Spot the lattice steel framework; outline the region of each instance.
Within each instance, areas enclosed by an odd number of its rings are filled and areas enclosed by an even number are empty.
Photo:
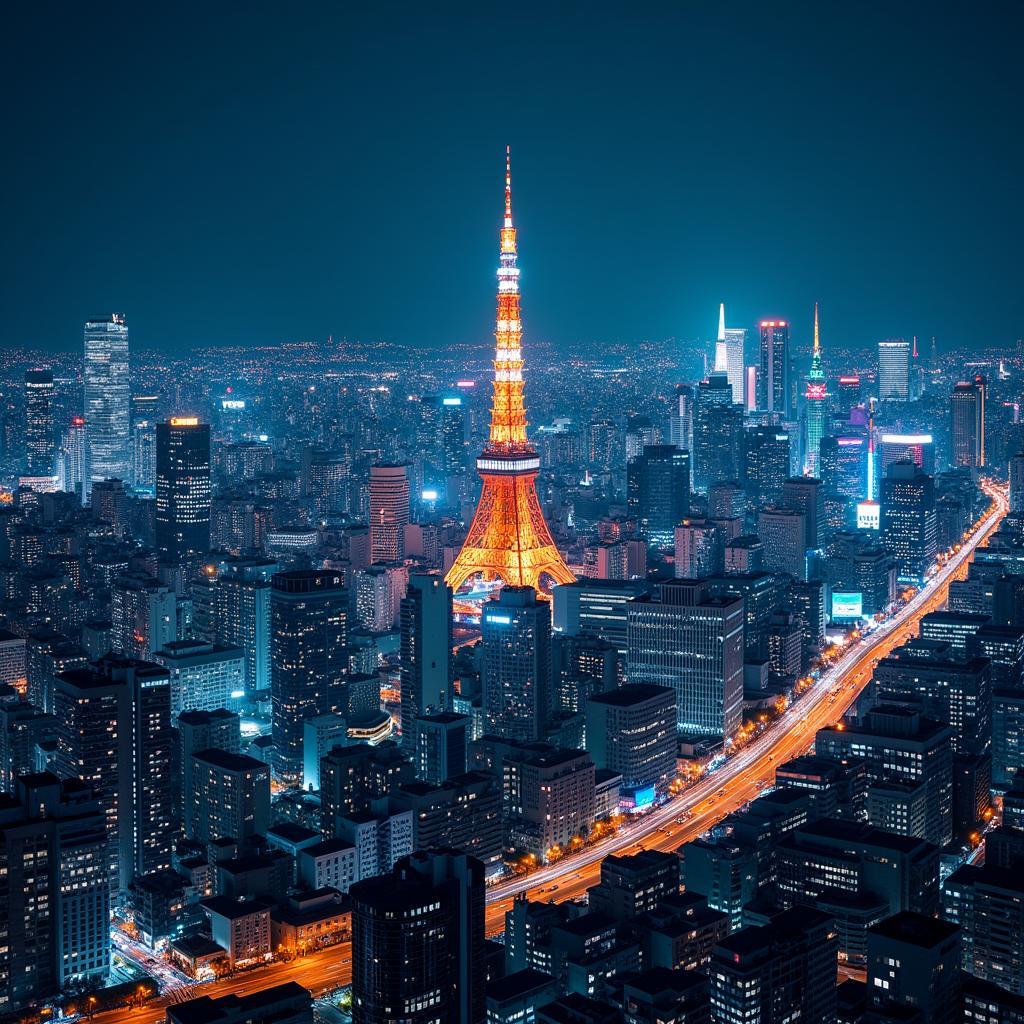
[[[541,461],[527,439],[524,391],[516,233],[512,220],[510,154],[506,150],[505,207],[500,239],[493,392],[489,441],[476,464],[483,483],[481,496],[464,546],[445,578],[454,591],[476,574],[490,580],[500,578],[506,585],[531,586],[541,592],[541,578],[546,575],[556,584],[572,582],[576,579],[562,559],[543,516],[535,485]]]

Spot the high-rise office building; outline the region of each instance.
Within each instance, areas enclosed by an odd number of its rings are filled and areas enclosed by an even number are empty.
[[[53,477],[55,468],[54,395],[53,371],[46,369],[31,369],[25,372],[25,419],[26,475],[31,478]]]
[[[713,950],[708,968],[712,1019],[717,1024],[781,1024],[785,1021],[835,1021],[838,945],[834,922],[829,914],[801,905],[779,913],[767,924],[743,928],[726,937]]]
[[[176,717],[183,711],[227,709],[236,704],[245,695],[245,655],[242,649],[190,638],[171,642],[153,653],[154,662],[163,666],[170,673],[172,714]]]
[[[191,799],[186,805],[185,794],[195,793],[194,771],[195,767],[194,755],[210,749],[216,749],[236,754],[241,752],[240,717],[235,713],[222,708],[211,711],[184,711],[176,719],[178,773],[176,799],[177,814],[186,836],[195,836],[199,827],[196,818],[198,812],[197,805]]]
[[[664,790],[676,775],[677,725],[676,692],[673,688],[645,683],[618,686],[608,692],[591,695],[585,706],[587,749],[597,767],[622,775],[622,795],[637,808],[654,801],[655,791]]]
[[[905,910],[869,928],[867,939],[867,988],[869,1000],[874,1010],[882,1013],[891,1008],[906,1006],[921,1014],[920,1019],[931,1024],[959,1024],[963,1019],[960,1004],[960,930],[956,925]]]
[[[674,560],[674,575],[678,578],[692,579],[721,574],[724,569],[724,561],[725,539],[722,530],[715,524],[706,520],[684,519],[675,529]]]
[[[471,717],[446,711],[417,718],[408,732],[403,728],[404,739],[413,741],[414,765],[417,778],[431,785],[441,785],[449,779],[466,772],[468,765],[468,747],[471,736]]]
[[[205,576],[193,586],[194,613],[193,626],[197,634],[212,642],[242,648],[245,653],[246,676],[245,689],[250,700],[269,693],[271,682],[271,579],[280,567],[275,559],[233,557],[220,562],[213,576]]]
[[[465,471],[467,435],[466,408],[462,396],[444,396],[441,401],[441,467],[445,474],[450,475]]]
[[[680,732],[729,738],[737,730],[742,716],[744,640],[744,601],[739,595],[711,597],[700,580],[661,584],[656,597],[642,597],[628,604],[627,678],[632,681],[651,683],[673,689],[676,695],[677,723]]]
[[[815,753],[843,760],[856,756],[864,760],[869,781],[868,802],[869,819],[874,826],[896,834],[921,838],[940,847],[951,841],[953,834],[952,801],[952,728],[923,717],[920,713],[904,706],[882,704],[857,721],[819,730],[815,740]]]
[[[130,451],[130,399],[128,330],[123,313],[113,313],[108,316],[87,321],[84,326],[83,410],[87,427],[91,481],[110,479],[129,480],[131,466]]]
[[[777,504],[781,499],[783,483],[790,475],[790,436],[776,427],[755,426],[745,429],[743,436],[743,481],[749,503],[754,508],[764,505]]]
[[[740,472],[743,407],[732,402],[732,393],[726,375],[713,374],[698,384],[693,418],[693,432],[692,463],[694,488],[701,493],[707,492],[714,483],[739,479]]]
[[[410,518],[410,485],[407,464],[381,464],[370,467],[370,518],[371,556],[373,562],[389,562],[400,561],[405,555],[404,530]]]
[[[156,651],[177,639],[177,600],[174,591],[146,574],[136,572],[117,577],[111,590],[111,650],[128,657],[149,660]]]
[[[267,764],[250,756],[216,748],[208,748],[192,754],[191,789],[183,793],[186,824],[191,824],[193,831],[188,837],[202,843],[208,843],[217,839],[232,838],[244,847],[252,843],[255,836],[264,836],[270,824],[270,769]]]
[[[73,669],[56,677],[54,699],[58,727],[57,770],[63,778],[79,778],[95,790],[101,805],[107,830],[109,877],[112,891],[127,891],[134,876],[169,867],[176,834],[173,807],[174,780],[172,770],[173,743],[169,673],[163,667],[144,661],[110,656],[87,668]]]
[[[159,557],[167,563],[182,566],[195,562],[209,551],[210,543],[211,478],[210,473],[210,428],[195,417],[176,417],[157,425],[155,538]]]
[[[910,343],[902,339],[892,339],[878,342],[878,398],[883,401],[906,402],[910,400]]]
[[[954,466],[977,468],[985,466],[985,414],[986,382],[984,377],[978,373],[971,381],[962,381],[956,384],[951,395],[951,461]]]
[[[809,549],[817,549],[824,546],[826,540],[827,526],[825,516],[824,491],[822,481],[811,476],[788,478],[783,485],[781,499],[782,507],[803,513],[806,521],[806,544]]]
[[[452,591],[440,576],[412,575],[400,609],[400,666],[402,731],[407,743],[415,739],[414,723],[417,718],[451,710],[452,648]]]
[[[785,320],[765,320],[760,322],[760,366],[757,384],[758,389],[757,408],[761,411],[779,414],[785,418],[789,417],[792,411],[790,354],[789,347],[789,327]]]
[[[359,882],[351,887],[353,938],[352,1016],[354,1024],[390,1024],[399,1019],[408,1024],[483,1024],[485,1017],[485,893],[483,864],[473,857],[449,851],[420,851],[399,862],[392,873]]]
[[[339,710],[342,697],[342,685],[348,670],[347,629],[348,595],[337,572],[316,570],[298,570],[275,574],[271,582],[271,677],[272,729],[276,755],[281,774],[301,779],[303,767],[303,722],[306,718]]]
[[[552,701],[551,611],[549,601],[538,599],[532,587],[506,587],[500,591],[497,600],[486,602],[481,615],[482,647],[481,678],[486,731],[515,740],[534,741],[542,735]]]
[[[722,369],[726,374],[732,393],[732,403],[742,406],[744,401],[744,373],[745,353],[747,330],[742,328],[730,328],[726,327],[724,303],[720,305],[718,334],[716,350],[716,370],[717,372],[718,351],[722,352]]]
[[[83,416],[73,416],[63,436],[58,462],[58,489],[74,493],[80,502],[84,501],[89,478],[87,427]]]
[[[771,572],[786,573],[798,580],[807,580],[807,554],[808,547],[807,514],[792,508],[778,507],[764,507],[758,512],[757,533],[764,547],[764,567]]]
[[[837,494],[851,503],[862,499],[867,491],[867,461],[868,437],[854,434],[842,435],[833,435],[823,437],[820,448],[821,478],[826,493]]]
[[[960,867],[944,881],[941,894],[943,915],[947,920],[961,927],[961,968],[978,979],[993,982],[1017,995],[1024,995],[1024,885],[1020,871],[987,863],[981,866],[970,864]]]
[[[881,544],[896,558],[899,580],[920,585],[924,581],[937,555],[937,524],[934,479],[918,470],[912,463],[893,463],[881,486],[880,530]]]
[[[687,451],[693,451],[694,431],[695,395],[693,387],[689,384],[681,384],[676,386],[674,394],[670,399],[669,426],[669,440],[672,445]]]
[[[675,527],[689,511],[690,460],[688,452],[671,445],[646,445],[641,453],[627,465],[627,478],[628,504],[632,514],[638,518],[641,535],[653,546],[667,549],[673,546]]]
[[[1018,514],[1024,513],[1024,451],[1012,456],[1009,461],[1009,500],[1011,513]]]
[[[0,952],[0,1004],[12,1011],[36,1004],[42,995],[82,982],[103,983],[111,967],[110,916],[110,882],[107,837],[102,810],[92,790],[77,778],[62,780],[48,771],[19,777],[8,792],[0,795],[0,897],[3,907],[3,943]]]
[[[897,462],[911,462],[927,474],[934,474],[935,468],[934,437],[929,433],[893,433],[883,432],[878,440],[880,452],[880,469],[883,476],[887,473],[889,466]]]
[[[860,376],[855,374],[843,374],[836,379],[830,394],[832,400],[830,404],[833,412],[844,419],[848,417],[852,408],[862,403],[862,382]]]

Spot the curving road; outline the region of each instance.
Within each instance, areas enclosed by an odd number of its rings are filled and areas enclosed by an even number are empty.
[[[773,782],[775,766],[812,748],[816,731],[835,722],[847,711],[871,677],[875,665],[915,630],[921,617],[944,606],[950,581],[963,576],[973,551],[993,533],[1008,510],[1005,489],[987,482],[983,486],[992,501],[990,508],[957,553],[947,561],[923,589],[893,617],[857,643],[824,672],[814,686],[752,742],[713,773],[614,836],[532,873],[528,878],[514,878],[491,885],[487,895],[487,933],[494,936],[504,930],[504,916],[517,894],[524,893],[534,900],[561,901],[576,898],[599,881],[600,861],[609,854],[638,852],[644,849],[670,851],[700,835],[728,814],[742,807]],[[184,998],[244,994],[287,981],[298,981],[317,996],[351,982],[351,947],[347,942],[289,963],[272,964],[256,971],[185,990],[172,990],[141,1008],[114,1010],[95,1015],[95,1024],[151,1024],[162,1017],[167,1006]]]
[[[503,930],[504,914],[511,906],[514,896],[525,891],[530,898],[560,901],[578,896],[599,880],[599,862],[609,854],[638,852],[642,849],[672,850],[708,830],[714,823],[742,806],[773,782],[775,766],[812,748],[816,731],[839,720],[870,680],[875,665],[915,630],[921,617],[944,606],[950,581],[963,576],[973,551],[996,529],[1009,508],[1003,488],[989,484],[983,485],[993,504],[962,546],[903,608],[852,647],[822,674],[814,686],[753,741],[714,772],[618,834],[532,873],[527,879],[515,878],[495,884],[488,892],[487,931],[493,935]]]

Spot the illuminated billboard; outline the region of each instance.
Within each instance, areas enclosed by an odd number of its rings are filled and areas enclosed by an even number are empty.
[[[833,592],[831,617],[833,621],[855,620],[863,617],[863,596],[861,592]]]

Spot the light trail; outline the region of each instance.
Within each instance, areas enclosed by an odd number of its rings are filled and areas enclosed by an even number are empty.
[[[898,645],[925,614],[944,605],[950,581],[963,573],[974,550],[993,533],[1008,510],[1005,489],[987,482],[982,485],[994,504],[963,545],[895,616],[851,648],[827,669],[812,688],[758,737],[709,776],[649,814],[631,828],[529,875],[505,880],[490,887],[487,894],[487,935],[492,936],[504,931],[504,917],[516,894],[525,893],[532,899],[562,901],[579,896],[599,880],[599,863],[608,855],[642,849],[672,851],[700,834],[753,798],[771,781],[777,765],[811,748],[817,730],[833,723],[845,713],[870,679],[876,663]],[[351,943],[344,943],[286,963],[274,963],[255,970],[194,987],[188,996],[246,994],[291,980],[303,985],[317,997],[351,982]],[[96,1024],[155,1024],[184,991],[176,987],[140,1008],[122,1008],[95,1014]]]

